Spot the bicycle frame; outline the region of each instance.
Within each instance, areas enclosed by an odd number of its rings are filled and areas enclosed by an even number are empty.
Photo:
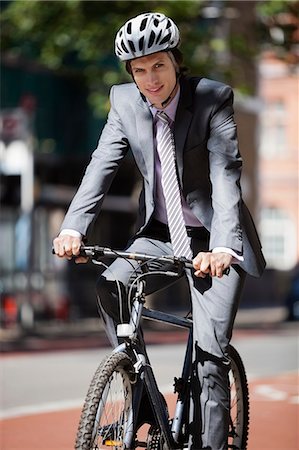
[[[97,433],[102,437],[101,430],[106,433],[106,427],[117,432],[107,445],[129,450],[140,447],[153,449],[157,448],[178,449],[187,448],[190,434],[189,424],[192,365],[192,335],[193,327],[191,319],[183,318],[145,307],[145,277],[149,274],[180,276],[185,268],[192,268],[192,261],[167,255],[159,257],[144,254],[124,252],[97,246],[83,248],[83,256],[91,257],[93,263],[100,263],[99,259],[104,256],[113,257],[122,257],[138,261],[142,273],[135,278],[130,287],[127,299],[130,303],[131,314],[129,323],[123,323],[117,326],[117,335],[124,340],[98,368],[92,380],[86,397],[79,424],[75,448],[97,448],[94,440]],[[143,318],[184,328],[189,334],[181,377],[174,380],[175,391],[178,395],[174,417],[170,422],[166,401],[159,390],[147,353],[140,325],[141,318]],[[247,449],[249,418],[249,406],[248,385],[244,365],[238,353],[231,345],[228,350],[232,362],[231,371],[231,384],[234,394],[231,405],[231,413],[228,440],[228,449]],[[119,420],[110,422],[100,427],[101,408],[105,406],[110,384],[114,374],[123,375],[120,385],[125,402],[128,394],[128,408],[119,410]],[[146,269],[143,263],[156,262],[171,264],[175,271],[168,270],[164,271]],[[138,431],[144,423],[151,425],[148,430],[144,430],[147,435],[146,440],[142,437],[139,442]],[[96,434],[91,436],[90,429]],[[147,402],[143,403],[144,394]]]
[[[154,416],[161,431],[167,448],[178,448],[184,414],[189,403],[189,389],[185,390],[178,395],[174,417],[170,426],[167,409],[162,400],[158,387],[142,337],[140,333],[140,325],[141,317],[163,323],[165,323],[184,328],[189,330],[189,334],[181,377],[184,383],[187,383],[190,378],[191,373],[192,355],[192,322],[190,319],[182,318],[169,314],[160,311],[152,310],[144,306],[143,281],[140,281],[131,309],[131,318],[129,324],[122,324],[118,326],[118,337],[123,337],[126,341],[114,349],[113,353],[122,352],[124,351],[134,355],[136,362],[134,365],[135,370],[139,375],[138,381],[134,388],[134,395],[133,400],[135,416],[134,418],[133,431],[131,427],[124,440],[125,448],[133,448],[132,445],[136,430],[138,413],[143,390],[145,386],[148,397]]]

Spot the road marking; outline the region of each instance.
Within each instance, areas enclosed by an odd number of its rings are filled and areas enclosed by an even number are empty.
[[[271,401],[284,401],[288,398],[288,394],[285,392],[277,389],[269,385],[265,385],[261,384],[261,385],[256,386],[254,390],[254,393],[262,396],[266,398]]]
[[[49,413],[71,409],[81,409],[84,403],[84,399],[77,399],[73,400],[69,400],[53,402],[49,402],[41,404],[35,405],[28,405],[9,408],[4,411],[0,411],[0,420],[2,420],[20,417],[37,414],[45,413]],[[160,388],[160,391],[164,394],[168,394],[173,392],[173,385],[165,385]]]
[[[28,405],[9,408],[5,410],[0,411],[0,420],[2,420],[43,413],[48,413],[72,409],[81,409],[85,399],[73,399],[75,400],[70,400],[51,402],[35,405]],[[270,385],[266,384],[262,384],[251,387],[250,385],[250,391],[255,395],[263,397],[270,401],[285,401],[289,398],[289,403],[294,404],[299,404],[299,396],[295,395],[291,396],[287,392],[277,389]],[[160,390],[164,395],[173,393],[173,384],[166,384],[161,386]],[[249,377],[250,383],[259,378],[252,374],[251,373]],[[254,397],[254,401],[259,400]]]
[[[0,418],[1,420],[19,417],[36,414],[54,412],[71,409],[81,408],[83,405],[83,399],[78,399],[76,400],[68,400],[56,402],[50,402],[42,404],[36,405],[29,405],[10,408],[4,411],[0,411]]]

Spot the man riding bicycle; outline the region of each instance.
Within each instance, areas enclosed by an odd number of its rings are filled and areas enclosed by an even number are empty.
[[[64,219],[59,236],[54,241],[55,253],[60,257],[77,256],[77,262],[86,262],[85,258],[78,256],[81,243],[99,212],[105,195],[125,155],[131,150],[143,179],[143,185],[140,197],[137,230],[126,247],[133,252],[147,253],[159,256],[173,254],[193,259],[194,271],[186,271],[190,289],[194,330],[194,374],[192,382],[193,413],[190,419],[192,432],[189,448],[218,450],[227,448],[229,412],[229,394],[228,381],[229,361],[227,350],[246,273],[259,277],[265,266],[260,243],[251,216],[242,199],[240,185],[242,162],[238,147],[236,128],[233,115],[233,94],[230,87],[222,83],[204,78],[186,76],[182,68],[182,55],[178,48],[180,37],[178,28],[171,19],[159,13],[146,13],[128,20],[118,32],[115,41],[115,54],[125,64],[133,82],[112,87],[110,95],[111,107],[106,124],[80,186]],[[110,272],[106,270],[101,276],[97,287],[106,325],[112,342],[117,345],[114,328],[119,319],[116,287]],[[110,265],[123,288],[128,284],[133,268],[127,261],[119,258]],[[230,267],[229,275],[223,276],[224,270]],[[202,422],[202,430],[197,426]]]

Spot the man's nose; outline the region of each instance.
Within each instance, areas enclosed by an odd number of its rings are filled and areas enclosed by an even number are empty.
[[[152,71],[147,74],[147,82],[150,84],[154,84],[158,81],[158,77],[156,73],[153,71]]]

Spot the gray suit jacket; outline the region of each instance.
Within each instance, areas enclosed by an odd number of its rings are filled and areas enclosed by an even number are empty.
[[[233,116],[233,94],[231,88],[224,84],[203,78],[192,78],[182,77],[180,98],[176,114],[174,131],[176,148],[176,155],[180,185],[187,202],[195,215],[210,232],[210,248],[227,247],[244,256],[244,261],[241,265],[247,272],[258,277],[263,271],[265,264],[256,230],[250,214],[241,197],[240,180],[242,161],[238,148],[236,128]],[[155,183],[154,160],[153,123],[151,112],[134,83],[112,86],[110,97],[111,107],[107,121],[80,186],[65,217],[62,228],[72,228],[86,235],[88,229],[99,213],[103,199],[109,188],[118,168],[130,148],[143,178],[143,187],[140,197],[137,234],[147,225],[154,211],[154,187]]]

